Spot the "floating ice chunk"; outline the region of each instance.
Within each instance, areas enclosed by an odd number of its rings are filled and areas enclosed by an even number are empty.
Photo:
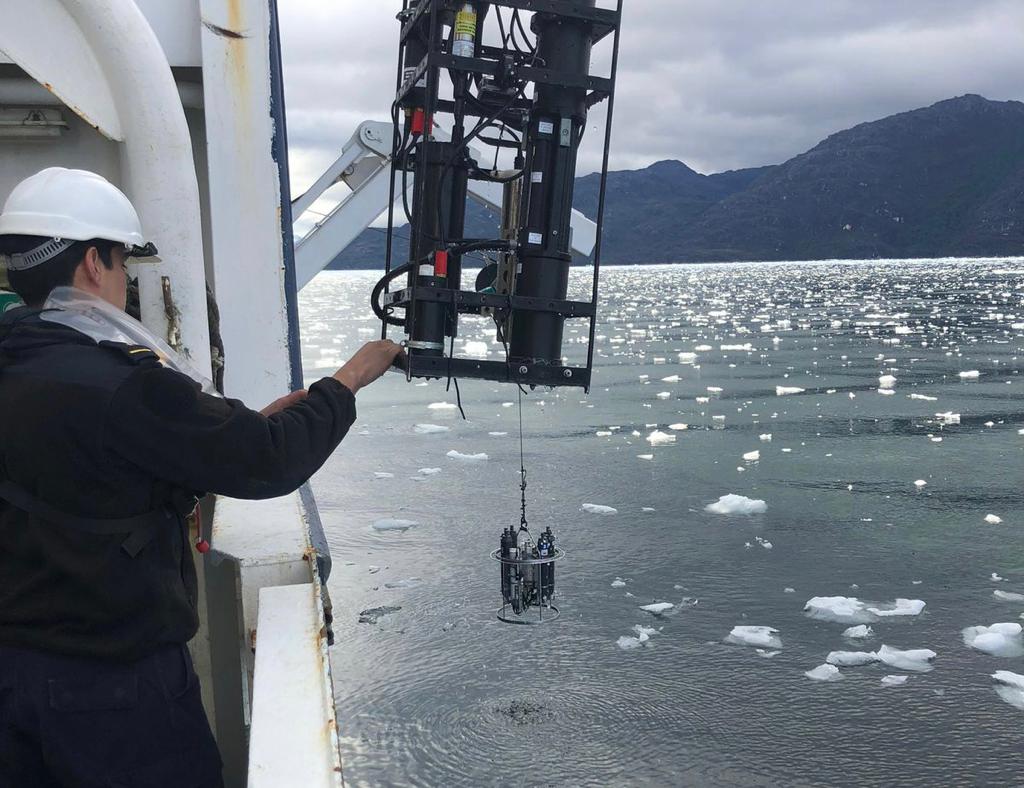
[[[901,686],[907,682],[910,676],[906,675],[886,675],[881,680],[881,684],[888,687]]]
[[[771,433],[759,434],[759,440],[766,442],[771,442],[773,437]]]
[[[863,624],[854,626],[848,628],[842,633],[843,637],[851,639],[861,639],[873,636],[873,630],[870,626]]]
[[[990,626],[980,626],[968,627],[961,631],[965,645],[979,651],[1000,657],[1016,657],[1024,655],[1024,638],[1022,638],[1022,628],[1020,624],[1013,622],[994,624]]]
[[[682,423],[676,423],[668,426],[670,430],[677,431],[684,431],[688,430],[688,424]]]
[[[720,393],[724,390],[721,387],[709,386],[705,389],[710,393]]]
[[[623,587],[627,584],[622,580],[618,578],[611,582],[611,587],[616,588]]]
[[[1001,582],[1005,580],[1006,579],[1002,577],[996,573],[991,573],[990,578],[993,582]]]
[[[476,358],[486,358],[488,355],[488,343],[481,341],[466,341],[462,348],[464,355]]]
[[[381,532],[392,531],[405,531],[420,524],[416,521],[398,518],[384,518],[376,521],[371,525],[373,529]]]
[[[805,389],[798,387],[776,386],[775,390],[777,396],[803,393]]]
[[[450,431],[450,427],[446,426],[430,424],[416,424],[413,431],[417,434],[436,434]]]
[[[418,468],[418,473],[424,476],[429,476],[438,474],[442,472],[442,468]]]
[[[389,472],[374,472],[374,477],[379,479],[383,479],[394,478],[394,474]]]
[[[694,350],[698,352],[707,352],[713,350],[712,346],[705,344],[695,346]]]
[[[654,455],[652,454],[640,454],[642,455],[637,455],[637,458],[643,460],[652,460]]]
[[[508,435],[508,432],[502,431],[492,431],[487,434],[492,437],[504,437]]]
[[[750,452],[744,453],[742,456],[743,460],[752,462],[760,460],[760,452],[756,450]]]
[[[831,597],[813,597],[805,603],[804,611],[812,618],[839,623],[861,623],[873,620],[872,616],[867,610],[867,605],[856,598],[838,596]]]
[[[590,503],[583,503],[580,508],[583,511],[587,513],[601,515],[605,516],[618,514],[618,510],[612,507],[608,506]]]
[[[743,625],[734,627],[726,638],[727,642],[743,645],[755,646],[762,648],[777,650],[782,648],[782,642],[778,635],[778,630],[774,628],[765,626],[754,626]]]
[[[666,602],[658,602],[642,606],[639,609],[657,616],[661,615],[675,607],[674,603]]]
[[[879,660],[890,667],[917,672],[926,672],[932,669],[931,663],[937,656],[935,652],[929,649],[900,650],[883,644],[876,653]]]
[[[731,515],[736,514],[746,515],[764,513],[767,508],[766,501],[757,499],[752,499],[738,494],[728,494],[720,497],[717,502],[705,506],[705,511],[721,514]]]
[[[449,458],[463,462],[481,462],[489,459],[486,453],[465,454],[455,450],[451,450],[445,455]]]
[[[645,513],[651,513],[656,511],[656,509],[652,507],[643,507],[642,506],[641,511]]]
[[[694,363],[697,357],[697,354],[692,352],[679,352],[677,355],[678,362],[685,364],[690,364]]]
[[[937,401],[937,397],[914,393],[909,394],[910,399],[926,401]]]
[[[795,593],[795,589],[791,587],[785,587],[784,589],[784,593]]]
[[[633,626],[633,631],[637,633],[638,638],[643,642],[647,640],[651,636],[659,634],[661,631],[653,627],[648,627],[638,624]]]
[[[980,372],[977,370],[959,371],[958,376],[962,379],[975,379],[980,377]]]
[[[960,424],[961,418],[960,414],[950,411],[936,414],[934,416],[944,424],[951,425],[956,424]]]
[[[878,661],[878,657],[875,652],[841,651],[831,651],[826,658],[826,662],[832,665],[849,667],[870,664]]]
[[[805,676],[813,680],[827,682],[837,681],[842,679],[842,675],[838,668],[833,665],[827,664],[823,664],[811,670],[803,672]]]
[[[906,616],[915,616],[920,614],[924,610],[926,603],[921,600],[917,600],[897,598],[893,604],[889,605],[866,608],[869,612],[879,617]]]
[[[680,375],[671,375],[661,379],[662,382],[671,383],[675,383],[680,381]]]
[[[896,385],[897,381],[896,377],[891,375],[883,375],[879,377],[879,389],[892,389]]]
[[[989,524],[998,524],[1002,523],[1002,518],[994,514],[990,514],[985,515],[984,521]]]
[[[456,404],[445,402],[436,402],[428,405],[428,409],[433,410],[453,410],[457,408]]]
[[[1003,591],[1001,590],[993,590],[993,596],[1000,601],[1015,602],[1020,602],[1024,601],[1024,594]]]
[[[756,653],[760,656],[766,658],[772,658],[782,652],[778,650],[771,650],[767,649],[757,648]]]
[[[887,396],[891,396],[896,395],[894,391],[890,389],[879,388],[877,391],[880,395]]]
[[[996,692],[1004,701],[1018,709],[1024,710],[1024,676],[1005,670],[998,670],[992,676],[996,683]]]
[[[926,481],[922,479],[917,479],[919,480],[915,480],[914,485],[919,488],[921,488],[927,485]]]
[[[666,445],[676,443],[676,436],[675,436],[656,429],[647,436],[646,440],[653,446]]]
[[[660,400],[667,400],[672,396],[670,392],[660,392],[656,394],[656,398]]]
[[[621,636],[617,639],[616,643],[619,648],[623,650],[628,650],[636,648],[641,645],[641,640],[637,637],[625,636]]]

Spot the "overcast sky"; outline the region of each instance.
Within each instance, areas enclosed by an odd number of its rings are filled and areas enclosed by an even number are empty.
[[[783,162],[837,130],[968,92],[997,100],[1024,100],[1024,0],[624,0],[623,32],[613,139],[612,169],[637,168],[665,158],[679,159],[703,173]],[[280,0],[280,8],[293,186],[297,195],[335,159],[357,125],[364,119],[387,120],[395,79],[399,0]],[[598,167],[597,134],[587,134],[590,145],[581,156],[581,173]],[[595,69],[607,64],[611,52],[595,50]],[[589,125],[594,128],[604,120],[594,112]]]

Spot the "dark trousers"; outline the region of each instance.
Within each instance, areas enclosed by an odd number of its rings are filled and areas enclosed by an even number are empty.
[[[198,679],[185,645],[167,647],[137,662],[121,664],[0,647],[0,788],[94,787],[209,788],[222,785],[220,756],[201,703]]]

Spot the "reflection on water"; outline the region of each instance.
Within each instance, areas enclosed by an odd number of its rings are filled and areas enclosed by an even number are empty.
[[[1024,289],[1020,261],[639,267],[604,271],[593,391],[534,391],[523,401],[531,524],[552,527],[570,557],[558,569],[560,621],[539,628],[511,627],[496,622],[498,569],[487,557],[503,527],[517,520],[518,420],[513,389],[483,382],[461,382],[468,421],[430,404],[455,401],[441,380],[418,386],[393,375],[360,394],[358,424],[314,482],[334,556],[331,586],[336,608],[335,684],[347,783],[354,785],[932,785],[1018,783],[1023,712],[1001,699],[990,676],[998,669],[1024,674],[1024,658],[1000,658],[964,646],[962,628],[1021,620],[1024,602],[1000,601],[992,591],[1024,592],[1024,476]],[[366,304],[374,274],[327,273],[301,294],[306,381],[328,373],[378,330]],[[802,607],[813,596],[925,600],[923,614],[880,618],[869,641],[844,640],[844,625],[807,618]],[[887,687],[880,679],[904,671],[878,664],[841,669],[842,681],[821,683],[804,676],[834,650],[875,651],[884,645],[935,650],[934,670]],[[774,627],[784,645],[774,657],[724,641],[735,625]],[[767,513],[728,517],[703,508],[730,492],[768,502]],[[491,358],[502,357],[486,322],[467,320],[456,348],[485,340]],[[660,630],[641,646],[623,651],[616,643],[639,623]],[[585,325],[569,325],[566,352],[576,362],[585,354]],[[371,528],[382,517],[416,522],[400,533]],[[360,610],[401,606],[373,624],[358,623]],[[674,609],[656,619],[638,608],[655,601],[673,602]],[[580,510],[583,502],[613,506],[619,514],[599,517]],[[490,459],[468,464],[445,456],[452,449]],[[670,444],[647,440],[656,430],[676,436]],[[417,423],[450,428],[420,434]],[[587,287],[581,270],[572,286]]]

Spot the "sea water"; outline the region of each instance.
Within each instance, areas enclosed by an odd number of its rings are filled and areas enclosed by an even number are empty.
[[[519,522],[519,404],[515,387],[460,380],[463,421],[447,381],[411,382],[394,373],[358,394],[358,421],[313,482],[333,555],[334,683],[345,775],[348,785],[788,785],[1020,785],[1024,718],[1024,659],[1019,639],[1024,583],[1024,260],[969,260],[614,268],[603,271],[592,389],[529,390],[522,403],[529,523],[538,532],[550,526],[568,557],[557,568],[559,620],[534,628],[499,623],[499,566],[488,557],[504,527]],[[374,273],[325,273],[317,277],[300,297],[306,383],[328,374],[380,329],[367,304]],[[455,346],[456,354],[503,359],[488,321],[466,319]],[[585,359],[586,323],[568,323],[565,354],[576,364]],[[573,271],[573,293],[586,298],[588,271]]]

